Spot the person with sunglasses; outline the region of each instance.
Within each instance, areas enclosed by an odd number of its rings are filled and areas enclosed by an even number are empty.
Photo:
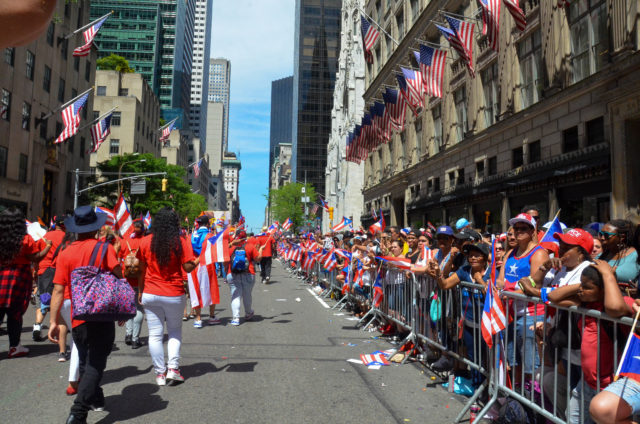
[[[602,245],[602,253],[599,258],[606,261],[613,267],[618,283],[624,285],[629,285],[630,282],[637,284],[637,280],[640,273],[640,259],[638,256],[638,239],[640,235],[640,227],[633,225],[630,221],[624,220],[612,220],[604,225],[598,233],[598,237]]]

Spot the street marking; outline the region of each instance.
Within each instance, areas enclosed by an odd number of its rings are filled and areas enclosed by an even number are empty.
[[[319,297],[309,288],[307,288],[307,290],[321,305],[327,309],[331,308],[330,307],[324,300]]]

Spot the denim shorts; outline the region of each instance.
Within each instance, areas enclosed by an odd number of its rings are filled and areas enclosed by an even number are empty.
[[[612,383],[603,390],[613,393],[618,396],[632,407],[633,415],[640,413],[640,384],[631,378],[623,377]]]

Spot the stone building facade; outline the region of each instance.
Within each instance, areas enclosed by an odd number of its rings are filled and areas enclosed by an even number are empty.
[[[368,106],[380,93],[385,84],[394,86],[398,65],[417,69],[413,50],[419,48],[419,39],[438,44],[449,50],[443,85],[443,98],[425,98],[425,106],[415,117],[408,109],[405,129],[369,155],[365,167],[363,222],[371,224],[370,208],[382,208],[388,223],[400,225],[450,224],[461,217],[468,217],[478,228],[504,232],[509,217],[519,212],[524,205],[537,205],[544,221],[561,209],[560,218],[568,224],[578,225],[638,214],[640,201],[640,170],[631,162],[640,154],[640,145],[633,140],[634,131],[640,129],[640,54],[638,50],[638,2],[634,0],[574,0],[567,8],[558,8],[555,1],[521,0],[528,26],[520,33],[506,7],[502,7],[498,53],[494,52],[480,30],[476,29],[473,55],[476,77],[472,77],[431,21],[442,21],[441,10],[470,17],[477,11],[476,1],[368,0],[365,11],[399,42],[398,46],[382,34],[374,49],[374,63],[367,67],[365,101]]]
[[[334,208],[334,220],[339,221],[344,215],[352,220],[355,228],[360,227],[360,220],[363,210],[363,197],[362,192],[364,173],[364,165],[346,161],[346,142],[347,134],[362,117],[364,105],[363,95],[365,88],[365,62],[363,54],[359,9],[364,8],[364,0],[342,0],[342,30],[340,38],[340,49],[331,117],[331,131],[327,151],[325,200]],[[328,214],[323,214],[322,227],[323,231],[328,231],[334,225],[329,220]]]

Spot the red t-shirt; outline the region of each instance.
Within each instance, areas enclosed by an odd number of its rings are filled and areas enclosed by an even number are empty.
[[[159,265],[155,256],[151,250],[151,243],[153,235],[143,238],[140,246],[139,257],[146,265],[146,270],[144,288],[143,293],[152,294],[162,296],[179,296],[184,294],[182,264],[195,260],[191,244],[186,238],[180,237],[182,248],[182,256],[172,255],[169,264],[162,266]]]
[[[99,240],[93,239],[87,239],[73,242],[64,249],[59,252],[56,261],[56,272],[53,281],[54,284],[62,285],[64,288],[64,299],[71,299],[71,291],[70,287],[72,271],[82,266],[97,265],[99,258],[96,259],[96,263],[89,263],[92,253]],[[120,263],[117,258],[116,253],[112,245],[108,244],[106,249],[108,249],[101,266],[103,270],[113,271]],[[84,322],[79,320],[72,319],[72,327],[76,327]]]
[[[578,329],[582,331],[581,348],[581,365],[585,382],[594,389],[597,389],[598,371],[597,366],[598,318],[587,316],[585,318],[586,325],[583,325],[581,318],[578,322]],[[614,371],[613,364],[613,342],[609,337],[603,327],[605,320],[600,327],[600,388],[603,389],[613,382]],[[599,302],[583,305],[586,309],[593,309],[603,311],[605,306]],[[617,336],[620,337],[627,337],[629,330],[629,326],[621,326]],[[624,296],[624,301],[631,307],[634,303],[634,299]],[[622,354],[619,348],[618,355]]]
[[[138,250],[144,237],[141,237],[129,238],[125,238],[121,239],[120,244],[120,248],[118,254],[118,256],[122,264],[127,255],[129,255],[130,251],[136,252],[137,248]],[[138,282],[137,278],[126,278],[133,288],[138,288]],[[123,267],[123,273],[124,271],[124,265]]]
[[[54,230],[46,233],[44,238],[51,241],[52,245],[46,256],[41,260],[39,264],[38,275],[42,275],[47,268],[55,266],[57,260],[57,256],[55,259],[53,257],[58,247],[61,243],[66,232],[58,230]]]
[[[27,233],[23,238],[21,248],[17,256],[14,258],[13,263],[16,265],[27,265],[31,264],[31,260],[26,256],[35,254],[41,251],[46,247],[46,243],[41,239],[36,241]]]
[[[251,243],[247,242],[244,246],[246,254],[246,259],[248,262],[248,270],[250,274],[255,274],[254,261],[258,254],[255,245]],[[241,245],[230,247],[229,255],[231,260],[227,264],[227,273],[231,273],[231,266],[233,261],[232,259],[234,251]]]
[[[265,234],[257,237],[258,248],[264,246],[262,249],[262,257],[271,257],[272,255],[272,251],[274,240],[273,242],[273,237]]]

